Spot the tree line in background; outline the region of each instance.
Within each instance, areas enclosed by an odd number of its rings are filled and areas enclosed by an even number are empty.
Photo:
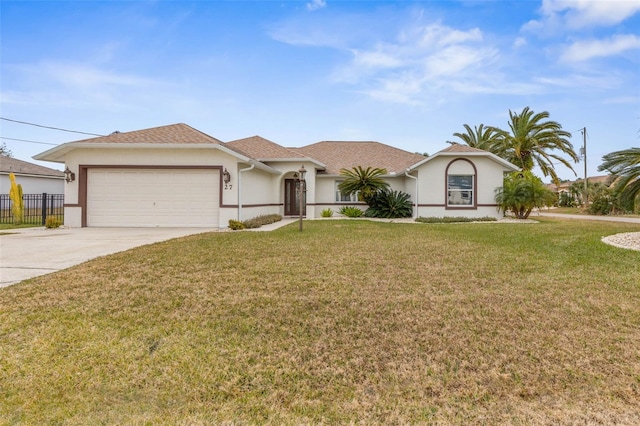
[[[508,131],[496,127],[480,125],[473,128],[464,123],[465,133],[452,134],[471,147],[488,151],[520,167],[522,171],[513,173],[505,178],[503,187],[497,190],[496,201],[501,209],[513,212],[517,217],[527,218],[532,209],[568,201],[569,195],[581,193],[581,197],[571,198],[575,200],[590,199],[589,212],[595,214],[625,213],[640,212],[640,147],[609,153],[603,157],[603,164],[599,166],[598,171],[606,171],[612,176],[609,185],[599,184],[589,185],[588,194],[584,194],[584,185],[579,192],[577,187],[572,187],[569,194],[559,199],[544,185],[541,179],[532,173],[532,169],[536,166],[557,185],[559,181],[553,164],[562,164],[576,174],[571,164],[579,162],[579,157],[568,138],[572,136],[557,122],[549,120],[549,112],[534,113],[528,106],[519,113],[509,111]]]

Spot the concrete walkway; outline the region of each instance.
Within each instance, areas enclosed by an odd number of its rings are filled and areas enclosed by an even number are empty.
[[[58,271],[98,257],[153,243],[189,235],[213,231],[218,229],[194,228],[61,228],[57,229],[35,228],[8,229],[0,233],[0,287],[8,286],[26,279]]]
[[[537,216],[546,217],[553,217],[570,219],[587,220],[601,221],[618,222],[635,223],[640,224],[640,218],[617,216],[608,216],[586,215],[579,215],[569,214],[553,213],[553,211],[542,211],[538,213],[540,214],[532,213],[529,218],[533,219]]]

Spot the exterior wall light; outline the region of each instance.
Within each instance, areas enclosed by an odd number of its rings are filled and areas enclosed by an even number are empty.
[[[222,175],[223,175],[223,180],[225,184],[228,184],[230,182],[231,178],[231,176],[227,169],[225,168]]]
[[[68,183],[75,181],[75,173],[72,172],[67,166],[65,169],[64,173],[65,175],[65,181]]]

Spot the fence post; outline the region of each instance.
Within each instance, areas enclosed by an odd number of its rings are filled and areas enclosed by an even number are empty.
[[[42,216],[42,223],[40,223],[44,226],[46,223],[46,219],[47,197],[47,193],[43,193],[42,196],[42,210],[41,208]]]

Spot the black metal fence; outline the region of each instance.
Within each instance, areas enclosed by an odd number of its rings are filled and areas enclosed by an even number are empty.
[[[44,225],[47,217],[54,216],[62,222],[64,221],[64,194],[50,194],[45,193],[41,194],[23,194],[24,215],[22,223],[27,224]],[[0,194],[0,223],[5,224],[11,224],[15,222],[11,208],[13,204],[8,194]]]

